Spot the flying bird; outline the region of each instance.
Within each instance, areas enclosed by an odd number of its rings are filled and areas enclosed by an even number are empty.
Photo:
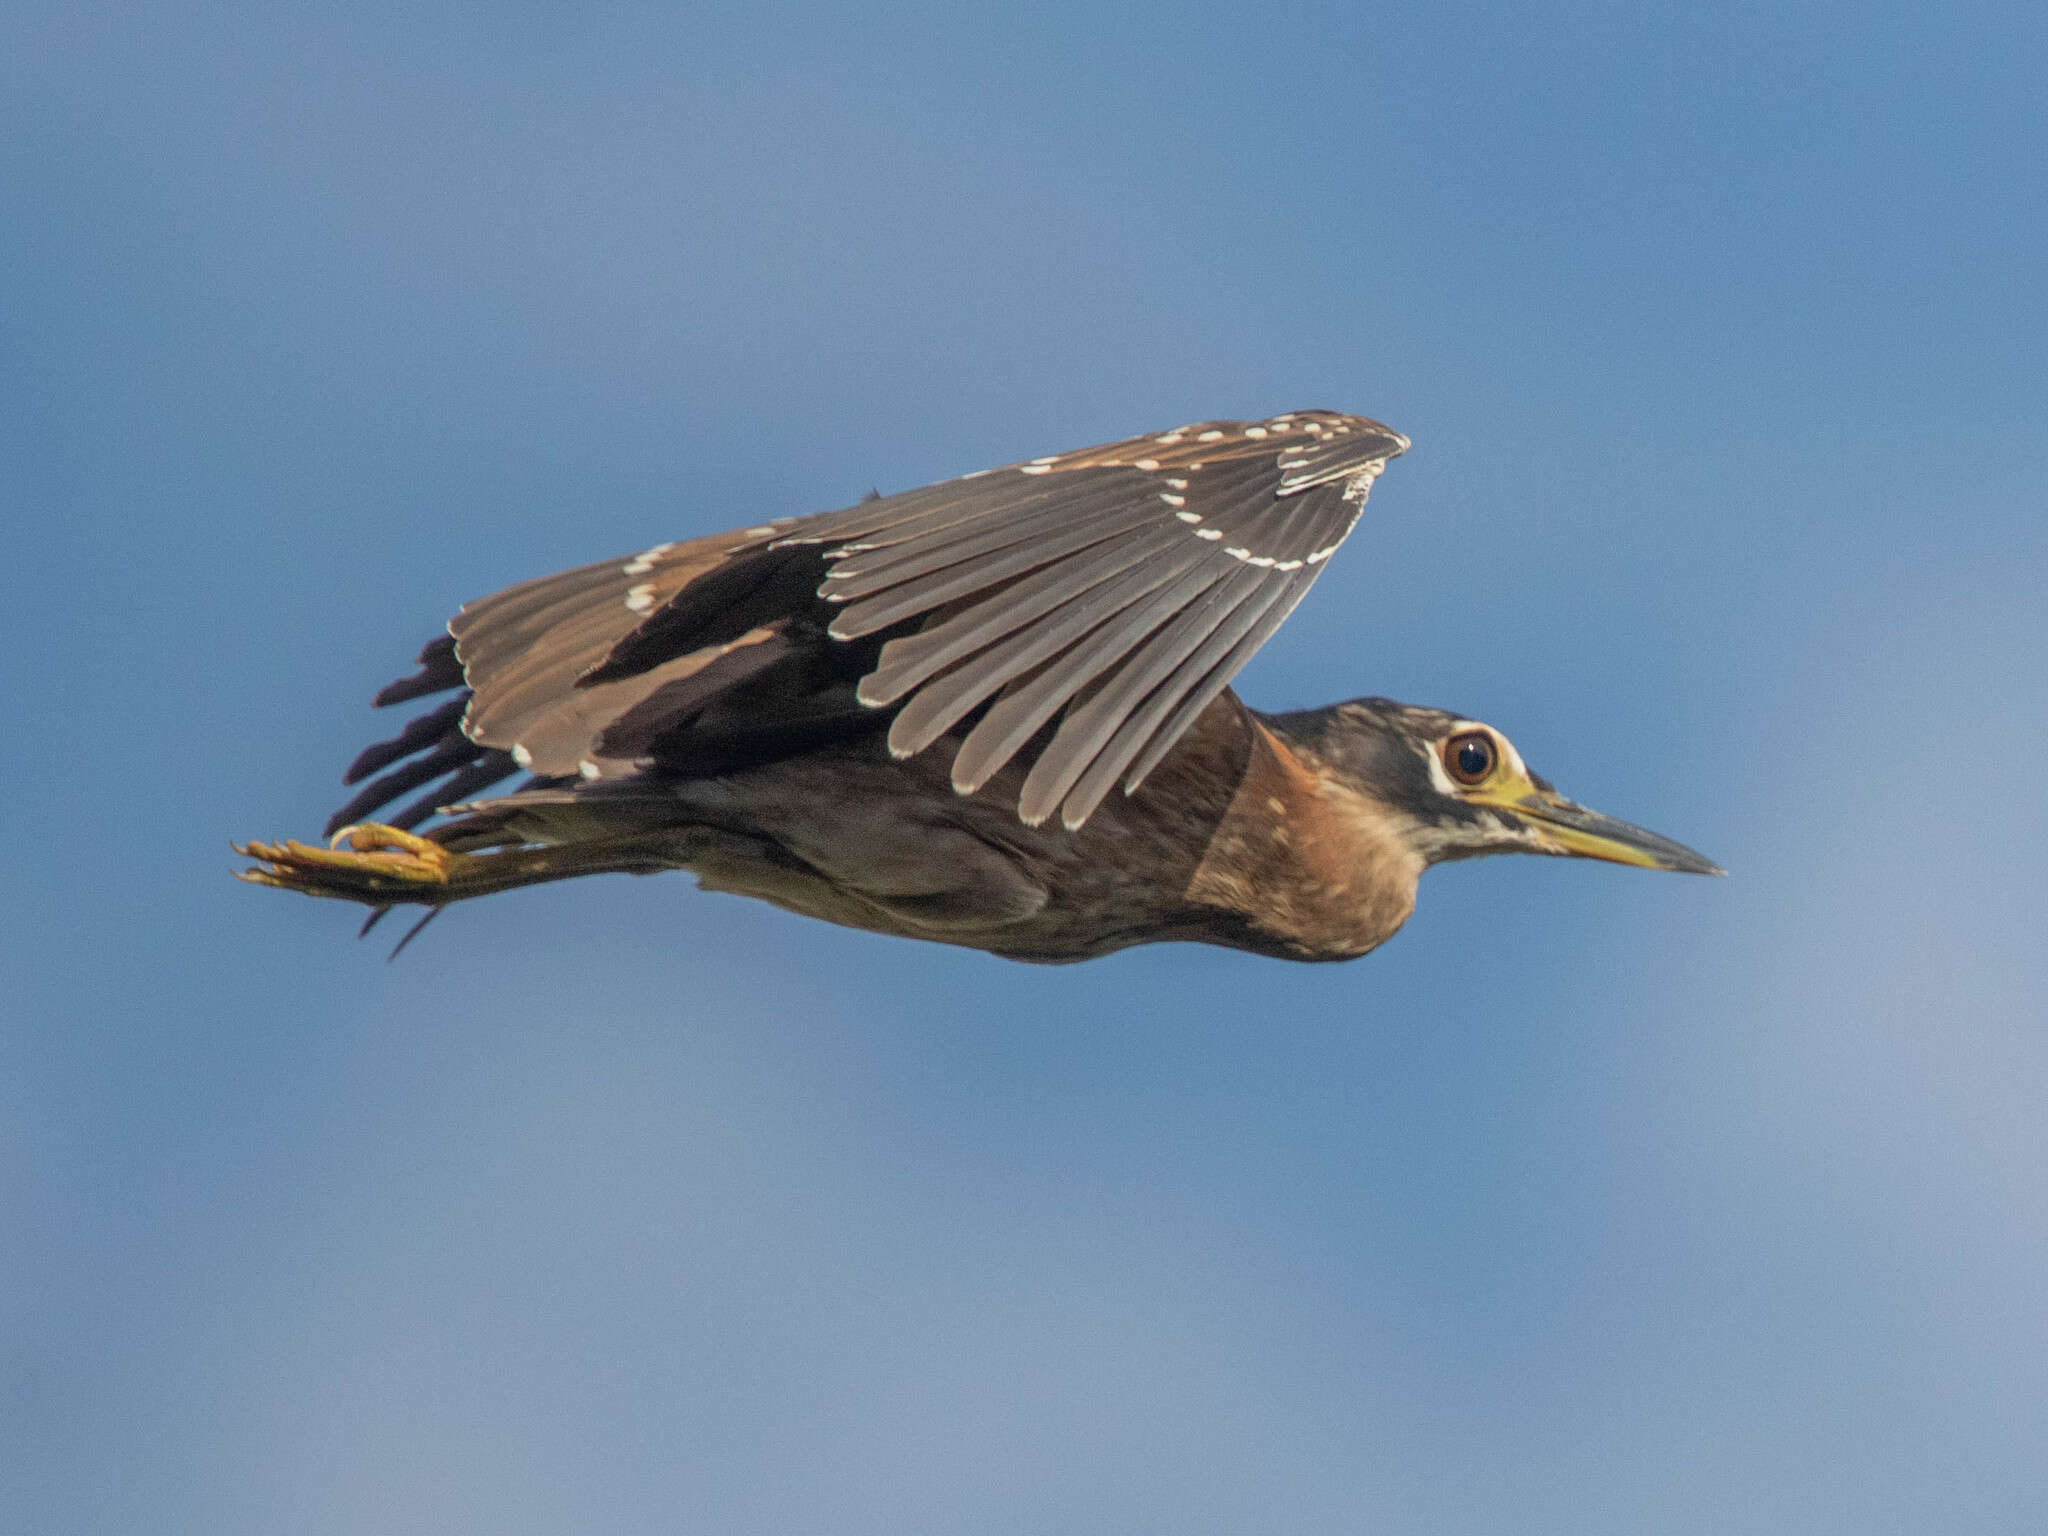
[[[1216,420],[1006,466],[808,517],[780,519],[550,575],[466,604],[376,705],[442,700],[351,764],[344,782],[370,781],[330,821],[331,845],[247,843],[245,880],[374,907],[445,904],[574,875],[688,870],[704,888],[744,894],[829,922],[1040,962],[1079,961],[1147,941],[1196,940],[1299,961],[1355,958],[1385,941],[1410,915],[1428,865],[1502,851],[1586,857],[1658,869],[1721,873],[1692,849],[1564,799],[1495,728],[1457,714],[1370,697],[1290,714],[1251,710],[1227,684],[1305,594],[1359,519],[1373,481],[1410,441],[1377,421],[1328,411],[1297,411],[1257,421]],[[522,773],[509,794],[476,796]]]

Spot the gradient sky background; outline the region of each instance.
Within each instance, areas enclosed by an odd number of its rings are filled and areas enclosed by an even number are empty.
[[[2039,5],[1020,7],[449,5],[273,9],[13,0],[0,11],[0,672],[13,757],[0,933],[0,1529],[44,1533],[1734,1532],[2040,1532],[2048,1519],[2048,303],[2048,24]],[[1314,406],[1366,411],[1412,435],[1351,545],[1240,685],[1267,708],[1377,692],[1489,718],[1569,794],[1697,845],[1734,871],[1720,882],[1523,858],[1436,871],[1410,929],[1362,963],[1313,968],[1176,946],[1049,970],[830,929],[663,878],[557,885],[451,913],[393,966],[342,909],[235,885],[228,838],[311,833],[337,801],[339,767],[382,725],[364,706],[459,601],[561,566],[1179,421]]]

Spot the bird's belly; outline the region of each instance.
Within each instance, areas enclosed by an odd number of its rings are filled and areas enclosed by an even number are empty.
[[[1180,938],[1235,942],[1207,932],[1209,917],[1183,896],[1200,854],[1192,838],[1175,839],[1139,815],[1099,816],[1077,833],[1054,824],[1027,828],[1015,816],[1017,785],[1002,777],[973,796],[959,796],[930,756],[895,762],[877,751],[855,749],[788,760],[739,774],[678,784],[674,790],[689,820],[726,828],[762,851],[747,858],[688,859],[706,887],[749,895],[849,926],[984,949],[1009,957],[1046,963],[1082,960],[1140,943]]]

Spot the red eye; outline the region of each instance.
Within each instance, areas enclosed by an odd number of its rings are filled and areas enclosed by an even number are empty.
[[[1477,785],[1492,773],[1498,762],[1499,755],[1490,733],[1475,730],[1461,733],[1448,739],[1441,750],[1446,769],[1454,780],[1464,785]]]

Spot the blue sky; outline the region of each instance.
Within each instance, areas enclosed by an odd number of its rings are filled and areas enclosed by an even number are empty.
[[[10,514],[0,678],[17,753],[0,921],[0,1526],[52,1532],[2030,1532],[2048,1518],[2048,800],[2047,372],[2047,21],[2031,6],[1236,8],[666,6],[98,7],[19,0],[0,14],[0,482]],[[337,909],[235,885],[226,840],[315,830],[374,721],[365,702],[459,601],[559,566],[1184,420],[1316,406],[1365,411],[1412,435],[1343,557],[1240,683],[1267,708],[1376,692],[1490,719],[1569,794],[1697,845],[1734,871],[1724,882],[1510,858],[1433,872],[1409,930],[1358,964],[1308,968],[1177,946],[1051,971],[833,930],[661,878],[552,886],[450,913],[395,965]]]

